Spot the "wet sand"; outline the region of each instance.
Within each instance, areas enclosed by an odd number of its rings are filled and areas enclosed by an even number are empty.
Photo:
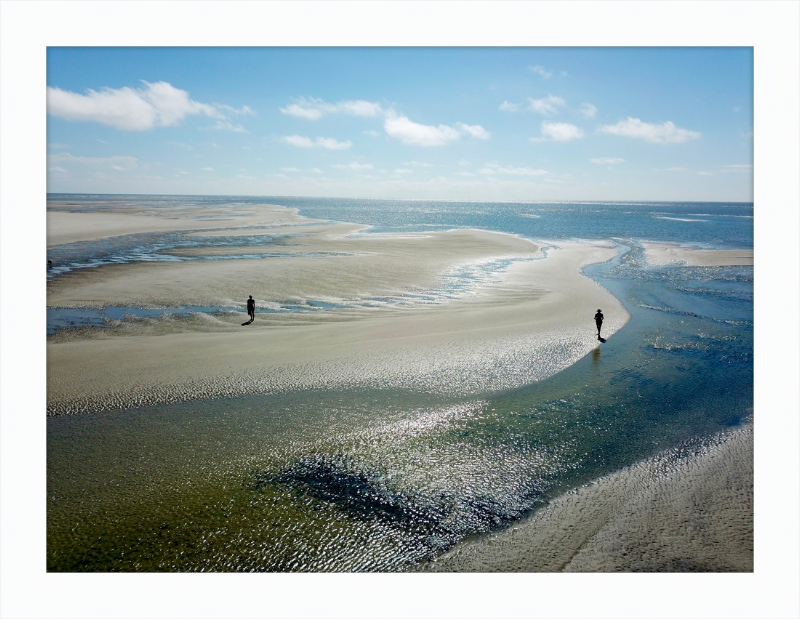
[[[499,533],[464,542],[433,562],[420,566],[419,571],[466,572],[753,572],[753,426],[749,424],[703,441],[695,441],[601,478],[559,497],[527,519]]]
[[[202,214],[186,209],[143,208],[134,204],[128,209],[115,208],[113,212],[72,212],[64,209],[69,207],[48,204],[47,217],[47,246],[93,240],[126,234],[191,230],[212,230],[223,227],[244,229],[249,227],[272,226],[279,224],[295,224],[302,221],[312,221],[296,215],[296,210],[279,206],[261,205],[238,208],[222,208],[215,210],[203,209]]]
[[[603,243],[568,243],[549,249],[546,258],[537,244],[511,235],[472,230],[403,235],[349,235],[350,230],[329,230],[292,239],[295,253],[279,258],[118,265],[83,270],[55,280],[48,288],[48,306],[240,305],[243,312],[127,322],[116,328],[51,338],[48,342],[48,414],[63,414],[205,398],[318,388],[366,387],[428,390],[464,394],[518,386],[547,377],[580,359],[598,345],[592,317],[597,306],[605,311],[604,337],[611,337],[629,318],[617,298],[578,271],[583,264],[611,259],[616,251]],[[506,270],[455,295],[431,302],[414,296],[438,288],[448,273],[495,260],[514,260]],[[254,324],[242,327],[246,294],[253,294],[258,308],[275,307],[288,299],[299,304],[311,300],[343,303],[347,307],[316,312],[258,313]],[[389,297],[393,302],[367,301]]]
[[[672,264],[679,264],[689,266],[746,266],[753,265],[753,250],[738,249],[734,250],[706,250],[670,244],[658,243],[648,243],[642,242],[645,252],[645,257],[650,264],[658,266]]]

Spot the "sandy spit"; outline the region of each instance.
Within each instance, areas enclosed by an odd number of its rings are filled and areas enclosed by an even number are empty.
[[[740,249],[734,250],[706,250],[670,244],[658,243],[643,243],[646,259],[650,264],[658,266],[672,264],[677,264],[689,266],[746,266],[753,265],[753,250]]]
[[[366,239],[351,256],[333,259],[295,257],[266,260],[209,261],[112,267],[65,278],[49,291],[48,305],[70,305],[154,303],[222,303],[234,297],[242,306],[250,291],[260,307],[276,299],[311,299],[334,295],[351,299],[425,290],[453,268],[504,257],[516,259],[503,273],[456,298],[432,305],[424,302],[319,312],[258,314],[255,323],[243,328],[244,312],[217,317],[202,314],[192,320],[159,320],[132,324],[126,334],[48,341],[48,414],[65,414],[216,397],[305,389],[355,386],[408,388],[462,394],[514,387],[547,377],[579,360],[598,345],[592,316],[598,307],[605,312],[604,337],[610,337],[630,318],[619,301],[605,289],[579,273],[582,265],[611,259],[617,251],[601,244],[569,243],[550,250],[543,260],[538,245],[514,236],[476,231],[461,230],[404,238]]]
[[[582,486],[556,499],[524,521],[498,533],[464,542],[433,562],[417,567],[421,571],[464,572],[753,572],[753,425],[748,424],[705,440],[695,440]]]

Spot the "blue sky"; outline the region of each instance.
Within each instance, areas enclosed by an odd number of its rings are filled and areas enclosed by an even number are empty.
[[[47,54],[47,179],[49,192],[152,193],[321,196],[469,200],[694,200],[753,201],[753,51],[747,47],[466,48],[129,48],[49,47]]]

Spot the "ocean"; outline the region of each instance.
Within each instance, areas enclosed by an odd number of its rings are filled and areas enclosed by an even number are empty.
[[[462,540],[510,525],[571,488],[673,447],[697,444],[718,432],[753,420],[753,267],[650,266],[644,259],[643,242],[667,242],[705,249],[753,249],[753,203],[634,202],[482,203],[283,197],[197,196],[106,196],[49,194],[48,201],[59,208],[97,212],[146,205],[177,214],[225,205],[275,204],[297,209],[302,217],[370,225],[365,234],[392,234],[470,228],[508,233],[553,245],[575,239],[609,240],[619,250],[615,260],[586,267],[583,273],[613,293],[631,315],[630,321],[591,354],[543,381],[480,392],[460,388],[461,377],[443,378],[441,388],[371,385],[286,392],[47,416],[47,569],[53,571],[403,571],[430,560]],[[242,254],[220,252],[219,247],[260,246],[258,251],[243,257],[280,260],[273,247],[284,240],[271,236],[190,236],[179,233],[148,233],[48,247],[49,282],[78,270],[149,261],[241,259]],[[101,331],[128,321],[162,319],[167,314],[185,318],[204,313],[242,311],[234,307],[48,307],[47,337],[59,338],[73,330]],[[447,303],[509,266],[499,261],[464,271],[415,296],[371,300],[379,307],[407,303]],[[258,311],[335,313],[343,307],[313,297]],[[185,248],[198,249],[191,257],[170,252]]]

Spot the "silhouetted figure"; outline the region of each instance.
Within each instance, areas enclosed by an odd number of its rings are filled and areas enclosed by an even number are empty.
[[[599,308],[594,316],[597,329],[598,340],[604,341],[600,334],[601,332],[601,328],[604,318],[601,310]]]
[[[242,326],[250,324],[254,321],[255,315],[255,302],[251,294],[247,301],[247,312],[250,318],[250,320],[242,324]]]
[[[255,302],[251,294],[247,302],[247,311],[250,318],[254,320],[255,316]]]

